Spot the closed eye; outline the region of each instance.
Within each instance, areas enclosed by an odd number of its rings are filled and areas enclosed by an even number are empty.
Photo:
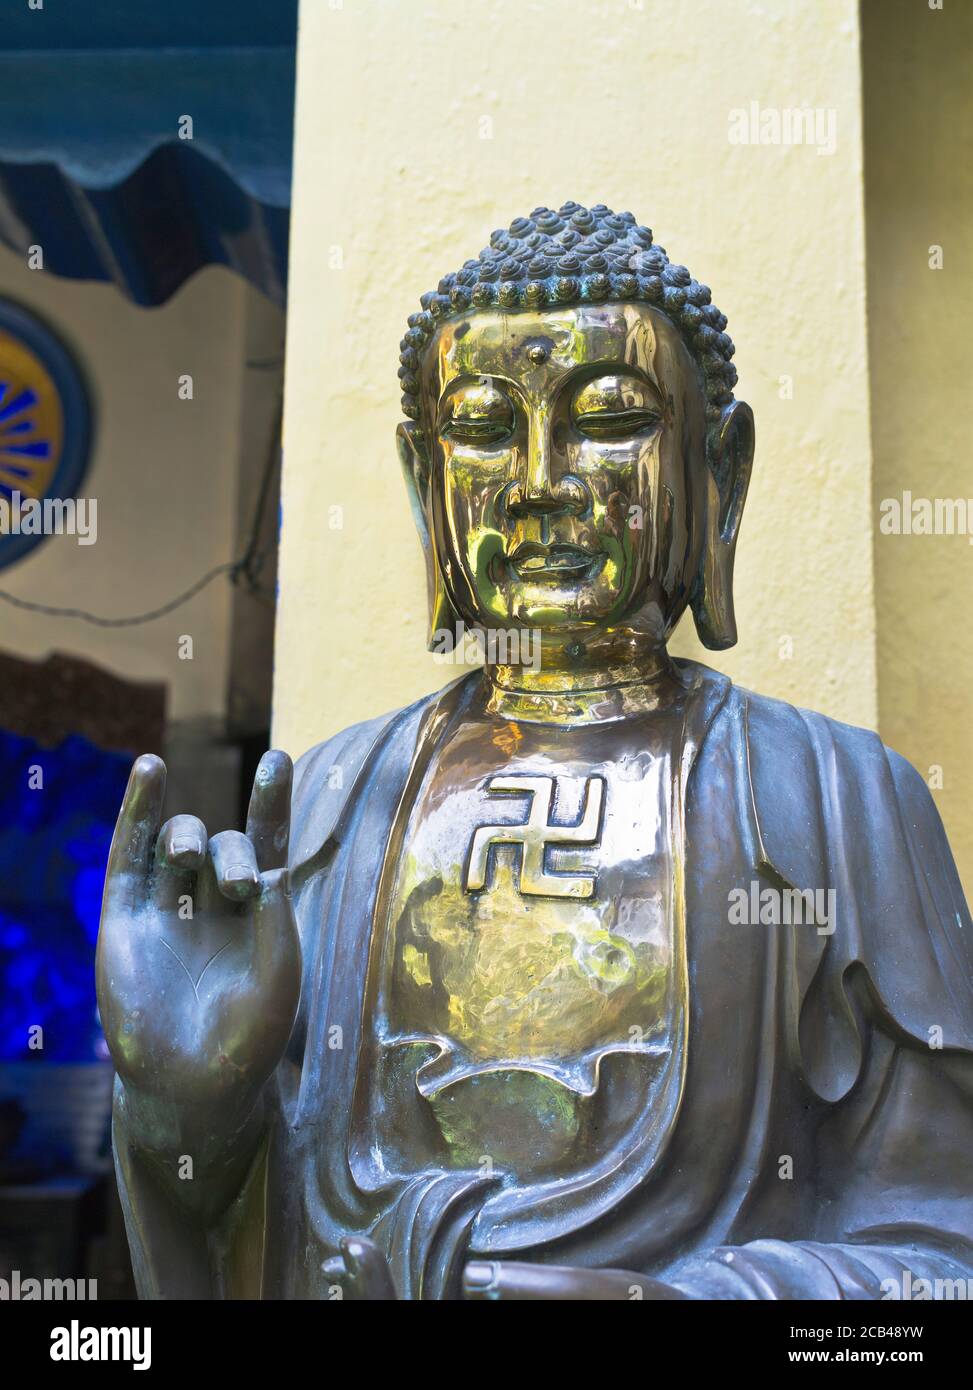
[[[508,422],[486,419],[473,419],[455,418],[446,422],[442,429],[443,436],[461,444],[495,444],[509,437],[512,431]]]
[[[576,428],[583,434],[596,440],[603,439],[607,440],[628,438],[646,432],[659,424],[660,416],[657,412],[645,409],[630,409],[614,412],[600,411],[579,415],[575,421]]]

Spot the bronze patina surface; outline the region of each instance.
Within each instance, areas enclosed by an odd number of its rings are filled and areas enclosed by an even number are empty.
[[[939,818],[923,779],[874,735],[739,689],[708,667],[669,658],[666,641],[687,607],[706,646],[733,644],[732,564],[753,459],[753,415],[734,395],[733,346],[709,293],[628,214],[569,204],[520,218],[424,299],[402,342],[399,454],[427,563],[431,643],[460,626],[481,633],[487,662],[433,697],[343,731],[299,760],[268,752],[257,774],[246,832],[214,835],[188,814],[159,825],[166,770],[153,756],[136,762],[113,844],[97,958],[100,1010],[116,1066],[116,1165],[140,1291],[146,1297],[601,1299],[876,1299],[973,1275],[973,928]]]

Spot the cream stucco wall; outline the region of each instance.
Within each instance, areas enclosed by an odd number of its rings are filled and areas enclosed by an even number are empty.
[[[86,375],[97,421],[91,461],[80,495],[97,500],[97,542],[83,547],[71,536],[50,537],[18,563],[0,571],[0,587],[19,597],[59,607],[78,606],[107,617],[133,615],[163,605],[216,564],[234,557],[245,321],[251,290],[240,278],[219,267],[199,272],[163,308],[139,308],[111,285],[70,280],[27,268],[22,258],[4,249],[0,251],[0,292],[42,316],[69,347]],[[55,650],[79,654],[131,679],[166,681],[169,718],[222,715],[225,708],[232,590],[226,580],[217,580],[177,612],[142,626],[103,628],[72,619],[41,616],[0,604],[0,646],[35,659]],[[183,373],[193,376],[193,400],[179,399],[178,382]],[[193,636],[193,659],[179,659],[179,638]]]
[[[647,221],[670,254],[713,288],[737,346],[738,393],[755,407],[757,460],[738,562],[740,644],[713,662],[745,684],[872,727],[877,719],[872,567],[858,17],[854,0],[780,5],[734,0],[584,0],[496,0],[473,7],[449,3],[303,0],[301,8],[284,442],[283,517],[275,686],[275,738],[295,754],[342,726],[404,703],[453,676],[426,654],[423,572],[395,456],[398,340],[420,294],[486,244],[491,230],[541,203],[604,202]],[[764,108],[816,107],[836,113],[836,149],[729,143],[730,112],[755,102]],[[675,636],[678,652],[698,651],[688,618]]]

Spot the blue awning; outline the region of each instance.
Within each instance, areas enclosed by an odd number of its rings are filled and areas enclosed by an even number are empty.
[[[297,0],[167,0],[91,0],[72,14],[52,5],[33,11],[25,5],[4,15],[0,64],[0,239],[21,254],[39,244],[47,271],[71,277],[113,281],[141,305],[160,304],[202,265],[215,262],[233,267],[279,303],[285,299],[291,167]]]

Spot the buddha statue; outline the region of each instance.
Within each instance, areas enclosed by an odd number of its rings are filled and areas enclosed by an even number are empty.
[[[708,649],[734,644],[733,563],[755,448],[752,411],[734,396],[733,345],[710,294],[628,214],[570,203],[519,218],[421,301],[402,342],[398,452],[426,560],[431,643],[460,628],[480,634],[486,663],[403,710],[347,728],[298,760],[271,750],[257,770],[246,830],[212,835],[190,814],[160,824],[166,769],[154,756],[136,761],[113,843],[96,964],[102,1022],[118,1070],[113,1123],[117,1172],[142,1297],[353,1299],[876,1299],[973,1275],[973,930],[944,832],[923,778],[873,734],[747,691],[702,664],[670,657],[666,642],[687,607]]]

